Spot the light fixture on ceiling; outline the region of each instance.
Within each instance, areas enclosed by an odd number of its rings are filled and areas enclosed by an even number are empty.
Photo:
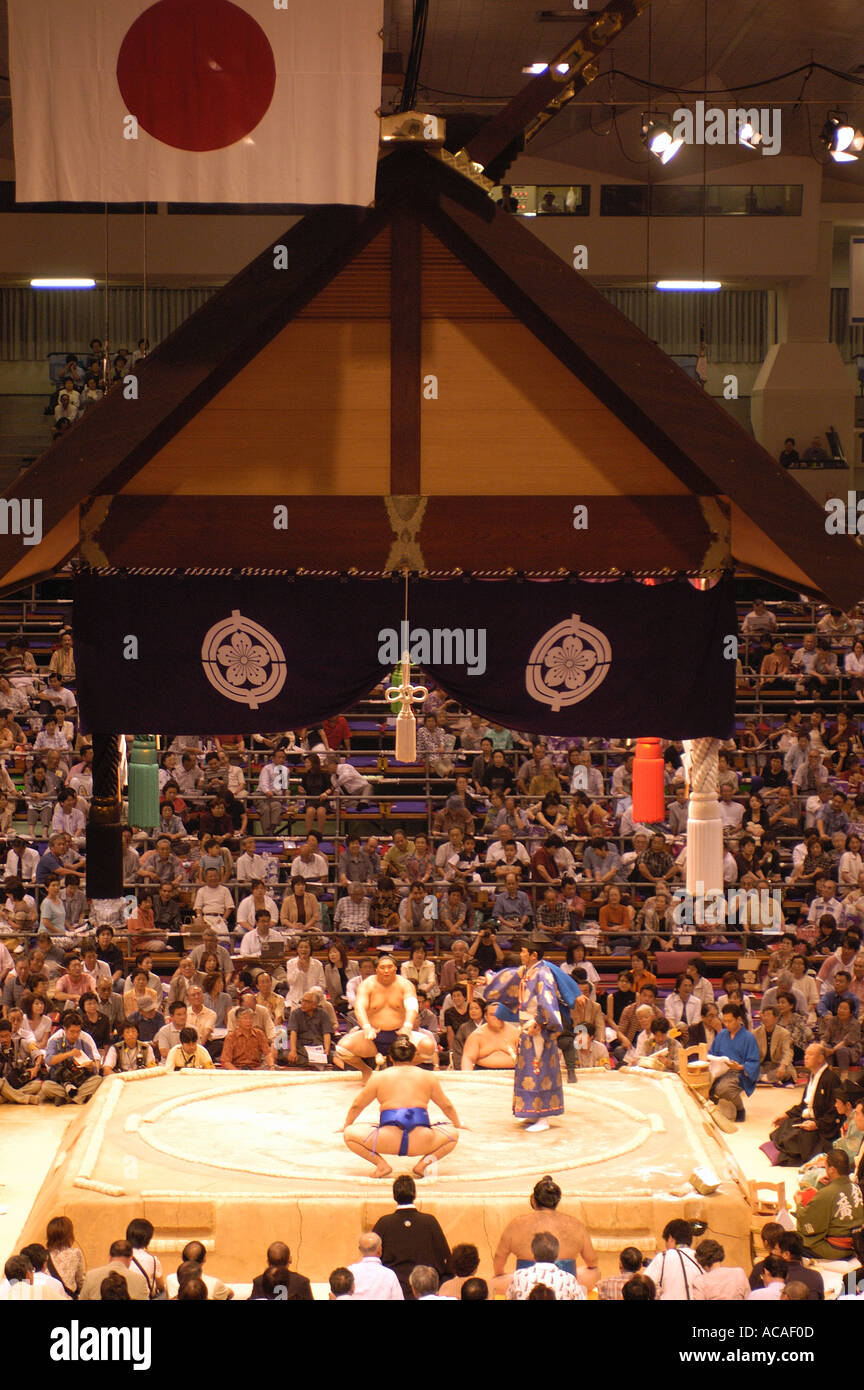
[[[654,117],[643,122],[642,137],[643,142],[648,150],[665,165],[673,159],[683,144],[683,140],[674,136],[670,122],[664,117]]]
[[[96,283],[94,279],[79,277],[46,277],[31,279],[30,287],[34,289],[95,289]]]
[[[829,114],[819,136],[834,161],[839,163],[856,161],[864,145],[864,133],[850,124],[845,114]]]
[[[548,71],[549,67],[549,63],[535,62],[522,68],[522,73],[529,75],[540,75]],[[570,69],[570,65],[565,62],[556,64],[556,70],[560,73],[567,73]]]
[[[656,290],[671,291],[715,291],[722,288],[721,282],[713,280],[680,279],[665,279],[656,281],[655,286]]]
[[[746,121],[738,128],[738,140],[739,144],[754,151],[758,151],[762,143],[763,138],[761,134],[750,121]]]

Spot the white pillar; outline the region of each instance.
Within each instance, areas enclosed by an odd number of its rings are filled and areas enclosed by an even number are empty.
[[[686,887],[688,893],[697,898],[709,892],[723,892],[723,826],[719,813],[718,796],[720,740],[715,738],[698,738],[685,742],[690,789],[687,832]]]

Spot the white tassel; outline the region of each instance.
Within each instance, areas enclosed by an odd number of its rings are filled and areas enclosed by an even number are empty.
[[[411,709],[403,707],[398,716],[396,722],[395,755],[397,761],[406,764],[414,763],[416,759],[416,719]]]
[[[428,694],[427,688],[420,686],[412,686],[410,679],[410,659],[408,651],[403,651],[401,664],[402,670],[401,685],[388,687],[385,693],[385,699],[391,702],[399,699],[402,703],[396,722],[395,759],[402,763],[414,763],[416,759],[416,721],[412,706],[426,699]]]

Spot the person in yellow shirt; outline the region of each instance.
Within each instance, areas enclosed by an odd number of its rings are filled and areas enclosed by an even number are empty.
[[[180,1041],[169,1050],[164,1064],[167,1072],[188,1068],[201,1069],[213,1069],[213,1061],[205,1048],[198,1043],[198,1035],[196,1029],[187,1027],[180,1030]]]

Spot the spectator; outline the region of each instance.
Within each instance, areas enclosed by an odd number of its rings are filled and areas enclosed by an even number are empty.
[[[808,466],[824,466],[831,463],[831,459],[822,444],[820,435],[814,435],[808,448],[804,450],[800,460]]]
[[[748,1301],[779,1301],[783,1294],[786,1277],[786,1261],[779,1255],[769,1255],[763,1264],[762,1281],[762,1286],[750,1293]]]
[[[557,1262],[559,1254],[559,1242],[551,1232],[539,1231],[532,1237],[531,1244],[533,1262],[517,1270],[511,1278],[507,1289],[506,1298],[511,1301],[526,1301],[535,1285],[542,1284],[552,1290],[559,1301],[585,1301],[587,1297],[585,1289],[573,1275],[559,1268]]]
[[[623,1297],[623,1289],[634,1276],[640,1273],[643,1265],[643,1258],[642,1253],[638,1248],[630,1246],[623,1249],[619,1255],[619,1273],[600,1280],[597,1285],[597,1294],[599,1301],[621,1301]]]
[[[382,1263],[382,1239],[374,1230],[361,1235],[358,1242],[360,1260],[348,1267],[353,1277],[353,1297],[359,1301],[403,1301],[405,1296],[396,1274]]]
[[[779,462],[786,468],[795,467],[799,465],[800,461],[800,457],[795,446],[795,441],[793,437],[786,437],[783,448],[779,456]]]
[[[329,1297],[331,1301],[348,1301],[354,1299],[354,1279],[350,1270],[344,1267],[340,1267],[331,1272],[329,1279],[330,1292]]]
[[[71,1101],[76,1104],[83,1104],[89,1099],[102,1082],[100,1057],[94,1043],[83,1030],[83,1017],[74,1011],[63,1016],[60,1029],[49,1040],[45,1053],[45,1061],[50,1078],[43,1083],[42,1097],[47,1100],[52,1099],[57,1106]]]
[[[202,1242],[194,1240],[186,1244],[181,1253],[181,1264],[176,1275],[168,1275],[166,1282],[166,1289],[169,1298],[179,1298],[181,1285],[187,1284],[189,1278],[200,1282],[206,1290],[206,1298],[215,1301],[231,1301],[234,1297],[234,1291],[215,1276],[205,1273],[203,1269],[207,1254],[206,1248]],[[179,1271],[190,1265],[196,1266],[197,1273],[189,1273],[188,1277],[182,1277]]]
[[[321,1005],[321,995],[315,990],[309,990],[302,996],[299,1007],[292,1010],[288,1020],[288,1049],[286,1059],[288,1065],[323,1071],[331,1057],[332,1027],[330,1018]]]
[[[795,1074],[792,1039],[791,1035],[787,1029],[779,1025],[777,1007],[763,1004],[760,1025],[755,1031],[754,1036],[759,1052],[760,1065],[759,1078],[761,1083],[782,1086],[792,1084]]]
[[[264,1033],[254,1025],[254,1015],[251,1009],[242,1006],[236,1013],[236,1027],[228,1033],[222,1048],[221,1063],[223,1068],[234,1070],[259,1070],[273,1067],[275,1063],[275,1054]]]
[[[178,1042],[170,1047],[164,1060],[164,1064],[167,1072],[189,1069],[213,1069],[213,1060],[205,1047],[199,1043],[197,1030],[192,1027],[184,1027],[180,1029]]]
[[[90,1270],[84,1277],[79,1296],[81,1301],[101,1301],[101,1285],[108,1275],[115,1273],[123,1279],[127,1286],[130,1298],[136,1301],[148,1301],[149,1291],[147,1281],[141,1273],[132,1267],[133,1255],[133,1247],[129,1240],[117,1240],[110,1245],[108,1264]]]
[[[804,1055],[804,1063],[809,1075],[801,1101],[792,1107],[783,1115],[776,1117],[769,1141],[761,1147],[773,1164],[781,1166],[797,1166],[809,1160],[822,1146],[827,1147],[834,1141],[841,1126],[835,1104],[839,1081],[835,1074],[828,1069],[822,1044],[813,1042],[807,1048]]]
[[[759,1078],[760,1068],[759,1050],[755,1039],[745,1026],[743,1010],[738,1004],[726,1002],[720,1010],[723,1027],[710,1046],[709,1057],[724,1058],[726,1065],[713,1081],[709,1093],[721,1112],[730,1120],[740,1120],[745,1117],[743,1097],[751,1095]]]
[[[276,1241],[269,1246],[266,1255],[267,1267],[264,1273],[253,1280],[250,1300],[266,1298],[273,1302],[275,1297],[274,1288],[281,1287],[284,1291],[282,1298],[286,1301],[313,1301],[313,1295],[309,1279],[289,1269],[291,1262],[291,1251],[284,1242]],[[268,1275],[272,1278],[274,1287],[269,1292],[265,1292],[264,1282]]]
[[[410,1274],[417,1264],[434,1268],[439,1277],[450,1273],[450,1250],[445,1236],[435,1217],[418,1211],[415,1204],[416,1184],[409,1175],[400,1175],[393,1183],[393,1196],[397,1206],[396,1211],[379,1219],[372,1230],[382,1241],[382,1262],[396,1274],[405,1298],[411,1298]]]
[[[654,1257],[645,1270],[646,1277],[652,1280],[656,1288],[658,1301],[704,1301],[704,1274],[692,1248],[692,1226],[688,1221],[678,1218],[669,1221],[662,1233],[666,1248]]]
[[[724,1267],[725,1251],[723,1246],[713,1239],[702,1239],[695,1249],[696,1259],[703,1272],[702,1293],[705,1301],[746,1301],[751,1291],[747,1276],[741,1267]]]

